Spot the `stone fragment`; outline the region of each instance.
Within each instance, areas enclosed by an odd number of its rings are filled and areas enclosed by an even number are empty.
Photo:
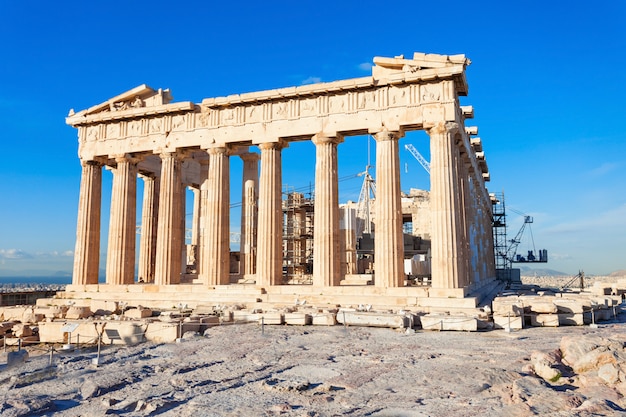
[[[23,338],[34,335],[33,334],[32,330],[29,325],[21,323],[19,323],[14,326],[12,330],[15,337],[18,338]]]
[[[558,313],[563,314],[567,313],[571,314],[584,313],[584,304],[582,301],[570,299],[562,298],[555,298],[553,302],[557,306]]]
[[[93,311],[95,315],[104,316],[119,313],[119,306],[118,302],[114,301],[104,300],[93,300],[92,298],[90,306],[91,311]]]
[[[461,331],[477,331],[478,327],[476,318],[460,315],[449,315],[427,314],[420,317],[423,330]]]
[[[337,323],[336,318],[336,313],[328,312],[318,312],[312,314],[312,325],[332,326]]]
[[[79,306],[70,306],[66,313],[65,318],[69,320],[74,320],[86,318],[91,317],[92,313],[89,307]]]
[[[17,322],[2,322],[4,323],[0,323],[0,335],[3,335],[10,331],[16,323]]]
[[[585,324],[585,319],[583,313],[558,313],[558,321],[560,326],[580,326]]]
[[[241,323],[250,322],[259,322],[261,314],[252,312],[248,310],[233,310],[232,313],[233,321]]]
[[[203,326],[208,327],[220,326],[220,318],[216,316],[206,316],[200,318],[200,322]]]
[[[503,316],[493,314],[494,329],[509,329],[518,330],[523,328],[523,322],[521,316]]]
[[[25,313],[28,309],[22,306],[16,306],[12,307],[4,307],[3,318],[4,321],[22,322]]]
[[[152,316],[152,310],[148,308],[133,308],[126,310],[123,314],[125,317],[133,319],[140,319],[150,317]]]
[[[532,312],[539,313],[547,314],[552,313],[557,313],[558,309],[554,302],[555,297],[538,297],[536,298],[527,298],[524,304],[528,303],[529,307]]]
[[[399,328],[403,328],[407,327],[407,319],[403,315],[374,312],[365,312],[344,310],[340,310],[337,314],[337,323],[344,324],[351,326],[363,326],[378,327]]]
[[[531,322],[531,326],[540,327],[559,327],[559,318],[558,314],[531,314],[530,316]]]
[[[492,302],[492,310],[494,315],[505,316],[519,316],[523,313],[523,309],[522,302],[519,298],[515,297],[496,297]]]
[[[266,325],[280,325],[284,324],[284,317],[283,313],[279,312],[267,312],[258,314],[259,318],[258,317],[258,322]]]
[[[310,314],[299,312],[293,312],[289,313],[284,314],[285,323],[289,325],[308,325],[312,324],[312,317]]]

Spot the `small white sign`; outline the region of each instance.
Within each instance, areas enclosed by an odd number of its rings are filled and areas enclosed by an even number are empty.
[[[75,331],[79,326],[79,324],[77,323],[67,323],[69,324],[65,324],[61,329],[62,332],[65,333],[71,333]]]

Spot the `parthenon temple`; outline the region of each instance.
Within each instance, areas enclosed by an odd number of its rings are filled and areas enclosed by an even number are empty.
[[[66,123],[78,129],[79,155],[82,167],[73,277],[63,296],[74,298],[112,298],[154,307],[167,306],[183,301],[191,306],[230,302],[278,304],[304,300],[310,305],[343,305],[361,303],[394,308],[427,308],[444,305],[472,307],[496,285],[492,224],[492,202],[485,184],[489,174],[477,127],[465,125],[473,116],[473,107],[460,105],[459,97],[468,95],[465,71],[470,62],[464,55],[440,55],[415,53],[412,59],[375,57],[371,76],[205,99],[200,103],[173,101],[170,91],[141,85],[85,110],[70,113]],[[409,131],[424,130],[430,138],[430,162],[429,223],[426,279],[412,279],[405,266],[413,254],[406,251],[400,183],[399,140]],[[375,139],[376,192],[371,233],[364,237],[372,241],[371,266],[362,271],[356,266],[359,241],[355,232],[357,220],[354,207],[340,203],[338,189],[338,149],[346,137],[370,135]],[[315,198],[301,215],[287,208],[302,196],[283,196],[282,167],[283,149],[299,141],[311,141],[315,147]],[[302,270],[309,280],[289,280],[289,252],[298,251],[299,240],[286,240],[286,234],[304,234],[303,230],[285,225],[296,220],[302,225],[310,216],[310,267]],[[99,277],[101,234],[103,167],[113,172],[105,276]],[[233,219],[230,213],[231,187],[230,158],[242,158],[241,218]],[[230,247],[230,226],[241,221],[239,252]],[[185,239],[185,212],[192,211],[191,239]],[[186,207],[186,189],[193,191],[193,207]],[[143,179],[143,195],[138,196],[138,178]]]

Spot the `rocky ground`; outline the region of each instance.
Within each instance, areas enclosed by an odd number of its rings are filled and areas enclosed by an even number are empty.
[[[0,412],[2,416],[100,416],[105,414],[128,416],[456,416],[516,416],[539,415],[562,416],[625,415],[626,403],[619,390],[625,369],[620,368],[626,334],[626,318],[623,313],[620,320],[594,328],[589,327],[531,328],[509,333],[504,331],[476,332],[399,331],[388,329],[351,327],[228,325],[211,328],[204,337],[189,335],[180,343],[103,348],[99,366],[93,364],[94,348],[54,354],[51,366],[49,354],[31,349],[29,361],[11,368],[0,367]],[[591,365],[580,365],[578,360],[591,355],[597,361]],[[615,365],[613,370],[605,370],[608,363]],[[568,352],[565,359],[558,348]],[[607,376],[598,371],[603,365]],[[6,352],[0,363],[6,363]]]

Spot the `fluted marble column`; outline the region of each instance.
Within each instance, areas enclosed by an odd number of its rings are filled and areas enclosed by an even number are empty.
[[[282,142],[274,142],[260,144],[261,154],[261,163],[258,218],[256,285],[261,286],[277,285],[282,284],[282,231],[283,223],[281,189],[282,168],[281,163],[281,150],[286,145]]]
[[[337,146],[343,139],[339,137],[329,137],[322,135],[315,135],[313,139],[316,149],[315,193],[314,210],[315,219],[313,251],[313,286],[336,286],[340,285],[341,275],[339,244],[339,224]]]
[[[181,232],[181,202],[182,196],[181,161],[179,155],[175,152],[165,152],[160,155],[162,164],[161,173],[157,241],[155,273],[155,284],[161,285],[180,284],[182,246],[184,237]]]
[[[481,208],[485,243],[485,254],[487,260],[486,265],[486,277],[490,279],[495,279],[497,274],[496,270],[493,228],[492,224],[493,222],[493,205],[492,205],[488,195],[481,199],[480,204]]]
[[[229,285],[230,258],[229,237],[229,211],[230,205],[229,188],[229,163],[228,148],[222,146],[208,149],[209,157],[208,188],[205,233],[203,253],[203,273],[205,273],[204,282],[209,285]]]
[[[469,260],[471,279],[471,283],[476,286],[480,284],[481,279],[484,275],[482,270],[486,260],[484,257],[484,245],[482,231],[482,220],[479,216],[478,204],[478,194],[476,188],[475,178],[470,164],[467,164],[466,169],[468,173],[467,183],[470,197],[467,223],[468,223],[469,243]]]
[[[193,206],[192,217],[191,240],[191,245],[195,246],[199,245],[200,227],[200,189],[194,186],[190,186],[190,190],[192,191],[193,195]]]
[[[204,249],[206,234],[206,230],[207,206],[209,185],[208,174],[209,160],[200,160],[200,181],[199,204],[199,217],[198,248],[196,252],[196,261],[198,277],[202,282],[206,283],[206,276],[205,265],[203,261],[204,257]]]
[[[458,124],[441,122],[428,130],[431,144],[431,205],[432,227],[432,257],[431,261],[432,269],[432,288],[453,289],[460,287],[463,258],[460,250],[459,221],[463,211],[461,205],[458,172],[456,167],[458,150],[456,146],[455,136],[458,132]]]
[[[256,153],[245,153],[240,155],[243,162],[242,197],[241,224],[240,253],[240,272],[243,277],[250,276],[255,274],[256,260],[256,233],[258,212],[257,207],[258,186],[259,178],[258,167],[259,155]]]
[[[403,259],[404,255],[402,221],[401,193],[400,184],[399,141],[402,132],[383,131],[374,135],[376,142],[376,190],[375,211],[376,215],[375,222],[375,285],[379,287],[399,287],[404,285],[404,278]]]
[[[461,154],[457,163],[459,179],[459,183],[461,203],[461,215],[459,223],[460,248],[462,260],[462,270],[460,276],[460,286],[470,286],[473,282],[473,273],[471,265],[471,251],[474,250],[470,247],[471,231],[471,210],[470,203],[472,196],[469,188],[468,175],[464,159],[464,155]],[[460,146],[459,142],[456,146]]]
[[[142,174],[141,176],[144,181],[144,186],[141,229],[139,262],[138,267],[138,280],[150,283],[154,282],[155,272],[158,221],[158,217],[160,186],[160,178],[153,174]]]
[[[72,283],[76,285],[89,284],[97,284],[99,271],[100,231],[101,205],[102,171],[102,164],[94,161],[82,161],[82,172],[77,223],[76,242],[74,256],[74,263]]]
[[[137,160],[127,155],[123,155],[115,158],[117,166],[113,171],[113,179],[111,203],[108,247],[106,269],[106,282],[113,285],[134,284],[135,256],[136,211]]]

